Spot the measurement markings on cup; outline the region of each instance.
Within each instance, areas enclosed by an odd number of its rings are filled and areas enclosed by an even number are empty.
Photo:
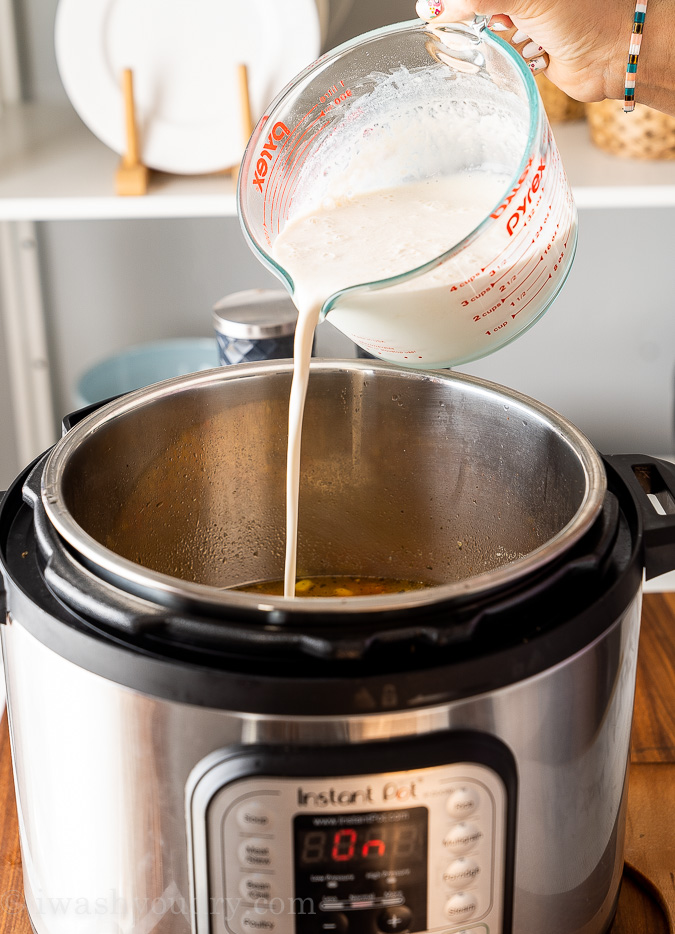
[[[285,124],[277,122],[259,154],[253,183],[263,194],[263,228],[268,245],[272,243],[272,233],[280,233],[282,221],[286,219],[301,170],[310,153],[311,145],[319,134],[332,124],[329,118],[307,139],[308,134],[333,110],[353,96],[353,90],[346,87],[344,80],[340,80],[290,129]],[[326,100],[330,101],[307,126],[307,121]],[[280,150],[272,162],[271,155],[282,142]],[[268,169],[267,159],[271,164]],[[263,180],[267,177],[266,186]]]
[[[498,286],[500,297],[491,307],[472,316],[474,323],[479,324],[482,320],[507,304],[516,311],[510,311],[510,321],[515,320],[540,294],[548,286],[564,260],[568,243],[566,239],[555,262],[547,258],[554,247],[559,235],[560,222],[556,223],[555,229],[551,230],[553,220],[563,206],[571,207],[564,185],[564,177],[559,159],[555,159],[545,177],[550,179],[554,190],[546,192],[544,184],[535,185],[538,195],[519,230],[515,232],[515,226],[509,231],[513,236],[493,261],[490,276],[497,276],[488,288],[476,293],[471,299],[462,301],[465,308],[475,301],[481,302],[489,292]],[[538,238],[549,233],[548,243],[544,240],[539,250],[532,250],[533,255],[520,267],[515,261],[521,249],[526,229],[540,208],[547,193],[551,199],[547,211],[531,239],[531,246],[536,248]],[[505,327],[511,322],[507,319],[484,333],[489,336]],[[460,284],[460,288],[472,282],[477,276]],[[531,182],[528,194],[535,186]],[[482,267],[481,272],[491,267]],[[538,269],[543,263],[545,268]],[[502,215],[503,211],[493,217]],[[543,160],[539,168],[544,166]]]
[[[291,130],[281,121],[277,121],[259,151],[255,174],[252,184],[263,194],[263,227],[268,244],[271,244],[270,229],[274,214],[274,202],[278,192],[279,174],[290,161],[288,146],[291,145],[290,156],[294,151],[301,141],[294,143],[294,139],[298,131],[319,105],[315,105],[312,109],[305,114]],[[304,136],[318,120],[315,120],[305,131]]]
[[[286,165],[292,164],[291,168],[283,181],[283,187],[276,212],[276,234],[280,233],[282,219],[287,220],[288,212],[293,201],[293,197],[300,172],[310,152],[311,145],[319,134],[328,127],[329,123],[323,124],[307,141],[297,157],[293,158],[295,152],[307,134],[318,122],[318,120],[313,122],[299,139],[298,144],[288,157]],[[274,200],[271,213],[274,214]]]

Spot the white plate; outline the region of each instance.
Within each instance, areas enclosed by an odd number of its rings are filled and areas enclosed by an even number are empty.
[[[209,173],[230,167],[239,162],[244,148],[237,79],[237,64],[248,64],[252,112],[256,121],[276,94],[299,72],[320,54],[320,28],[316,0],[257,0],[249,6],[235,0],[60,0],[57,12],[55,38],[57,62],[65,89],[79,116],[98,138],[119,154],[126,150],[121,74],[124,68],[132,68],[142,160],[151,168],[179,174]]]

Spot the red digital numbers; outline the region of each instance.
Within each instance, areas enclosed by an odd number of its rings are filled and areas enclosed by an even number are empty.
[[[331,856],[334,861],[347,861],[353,858],[356,847],[357,832],[351,828],[343,828],[334,834]]]
[[[375,825],[374,819],[370,825],[334,826],[329,830],[315,829],[315,825],[308,823],[315,818],[308,818],[303,821],[310,826],[302,827],[296,843],[301,865],[306,866],[317,866],[324,863],[332,864],[339,863],[353,866],[376,865],[384,858],[396,862],[409,860],[424,852],[425,843],[419,827],[412,822],[405,824],[392,822]]]
[[[331,856],[334,861],[346,862],[354,858],[357,850],[357,832],[352,828],[342,828],[334,834],[332,843]],[[385,852],[385,842],[380,839],[367,839],[360,847],[360,854],[363,858],[383,856]]]
[[[364,843],[362,847],[362,857],[375,856],[383,856],[385,852],[385,842],[379,839],[371,839]]]

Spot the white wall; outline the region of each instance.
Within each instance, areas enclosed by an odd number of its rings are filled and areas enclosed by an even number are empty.
[[[0,325],[0,492],[5,491],[22,466],[19,462],[14,441],[15,432],[11,406],[10,387],[6,364],[7,357],[5,340],[3,330]]]
[[[587,210],[580,212],[579,246],[573,268],[560,296],[544,317],[527,333],[497,353],[462,369],[510,386],[535,397],[561,412],[587,433],[596,446],[605,453],[675,454],[673,407],[675,383],[675,299],[669,275],[673,261],[675,210],[671,208]]]

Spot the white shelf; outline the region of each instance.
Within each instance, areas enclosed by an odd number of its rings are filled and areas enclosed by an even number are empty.
[[[21,104],[7,107],[0,118],[0,221],[33,220],[60,220],[212,217],[235,216],[236,208],[233,179],[225,175],[194,176],[188,177],[152,173],[150,193],[141,197],[117,197],[114,188],[114,176],[120,157],[102,144],[82,123],[69,105]]]
[[[150,194],[142,197],[120,198],[114,193],[114,173],[120,158],[96,139],[82,123],[69,105],[20,104],[7,107],[0,119],[0,220],[43,220],[139,218],[226,217],[236,215],[234,183],[230,176],[220,175],[188,177],[152,174]],[[591,144],[586,123],[555,126],[555,134],[579,208],[675,206],[675,162],[645,162],[622,159],[603,153]]]
[[[601,151],[590,140],[588,126],[584,120],[571,123],[554,125],[553,129],[556,141],[579,208],[660,207],[675,206],[675,161],[647,161],[620,158]]]

